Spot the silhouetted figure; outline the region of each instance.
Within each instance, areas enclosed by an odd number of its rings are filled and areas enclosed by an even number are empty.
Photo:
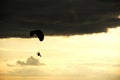
[[[44,40],[44,33],[40,30],[32,30],[34,31],[30,31],[30,37],[33,37],[35,34],[41,42],[42,41]],[[41,57],[40,51],[39,53],[38,51],[37,55]]]
[[[40,51],[39,53],[38,51],[37,55],[41,57]]]

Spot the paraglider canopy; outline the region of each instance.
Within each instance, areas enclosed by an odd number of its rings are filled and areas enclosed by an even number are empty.
[[[36,35],[39,39],[41,41],[45,40],[44,39],[44,35],[42,31],[40,30],[33,30],[35,31],[30,31],[30,37],[34,37],[33,36],[35,33]]]

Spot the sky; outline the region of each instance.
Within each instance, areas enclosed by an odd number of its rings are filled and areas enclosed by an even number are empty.
[[[0,39],[0,79],[3,80],[31,80],[62,80],[76,80],[74,79],[81,80],[109,80],[119,80],[120,78],[120,49],[119,51],[120,43],[120,35],[119,37],[120,32],[120,28],[119,26],[116,28],[110,28],[107,33],[103,32],[104,33],[97,33],[89,35],[89,34],[84,35],[64,36],[45,36],[45,40],[43,41],[39,41],[38,38],[8,38]],[[42,57],[37,56],[37,52],[41,53]]]
[[[120,35],[120,0],[89,0],[91,1],[85,0],[11,0],[1,0],[0,3],[0,61],[0,80],[119,80],[120,78]],[[39,41],[38,37],[30,37],[29,33],[33,30],[39,30],[43,31],[45,37],[43,41]],[[42,57],[37,56],[37,52],[40,52]]]

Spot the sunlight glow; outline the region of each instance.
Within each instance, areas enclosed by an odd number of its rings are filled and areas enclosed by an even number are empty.
[[[116,27],[118,28],[110,28],[107,33],[103,32],[104,33],[100,33],[88,35],[76,35],[65,37],[67,36],[46,36],[44,41],[40,42],[37,38],[10,38],[0,39],[0,64],[0,78],[4,80],[8,80],[3,76],[7,76],[12,80],[14,79],[19,80],[25,80],[23,79],[26,75],[26,79],[30,79],[30,76],[32,76],[31,80],[33,79],[37,80],[41,79],[46,80],[56,80],[60,79],[65,80],[78,80],[76,79],[83,80],[104,80],[106,77],[108,80],[118,80],[114,78],[113,79],[109,79],[109,76],[120,75],[118,72],[119,72],[120,68],[119,64],[120,62],[120,35],[119,37],[120,31],[120,27]],[[46,65],[39,65],[32,66],[28,65],[24,65],[23,64],[27,63],[31,64],[32,60],[28,58],[31,56],[33,57],[37,60],[35,61],[40,61],[40,63],[44,63]],[[36,53],[41,52],[42,57],[38,57]],[[19,64],[23,65],[24,66],[22,66],[18,65],[17,61],[19,61]],[[79,77],[82,76],[84,77]]]
[[[120,18],[120,15],[117,17]]]

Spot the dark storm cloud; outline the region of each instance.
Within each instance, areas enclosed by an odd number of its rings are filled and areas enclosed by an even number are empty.
[[[107,28],[115,27],[120,25],[120,19],[117,18],[120,13],[120,2],[117,0],[109,0],[111,1],[105,0],[106,1],[100,0],[11,0],[3,0],[0,2],[2,2],[0,14],[1,18],[0,19],[0,28],[1,26],[0,32],[0,36],[1,38],[8,37],[29,37],[29,31],[36,29],[40,29],[47,35],[65,35],[82,34],[95,33],[102,32],[106,32]]]
[[[100,0],[98,1],[109,2],[114,2],[112,3],[116,2],[120,2],[120,0]]]

